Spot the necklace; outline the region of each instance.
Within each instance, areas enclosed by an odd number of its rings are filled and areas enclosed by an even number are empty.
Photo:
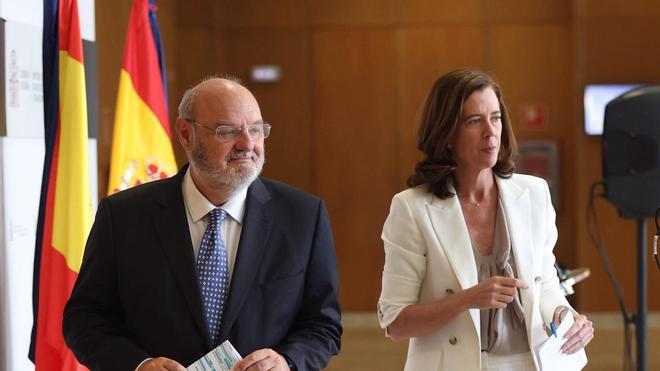
[[[458,197],[460,201],[476,207],[480,207],[481,204],[485,202],[490,198],[488,197],[484,197],[480,202],[471,200],[469,198],[462,196],[459,194],[457,194]]]
[[[459,198],[461,201],[474,206],[477,207],[481,206],[480,205],[480,202],[478,202],[466,199]]]

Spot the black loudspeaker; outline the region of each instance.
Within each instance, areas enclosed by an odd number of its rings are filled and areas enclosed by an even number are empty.
[[[613,100],[606,106],[603,135],[603,168],[605,183],[605,197],[618,208],[620,215],[624,218],[640,219],[653,217],[660,201],[660,86],[645,86],[627,92]]]

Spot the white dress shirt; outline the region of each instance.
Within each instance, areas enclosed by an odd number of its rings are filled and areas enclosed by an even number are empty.
[[[189,168],[184,177],[182,185],[182,189],[184,201],[186,208],[186,213],[195,259],[197,258],[203,236],[209,221],[209,217],[208,213],[216,207],[200,192],[194,183]],[[221,234],[227,253],[230,283],[232,275],[242,228],[242,222],[245,211],[245,207],[247,191],[247,187],[245,187],[220,206],[228,215],[222,226]]]
[[[203,236],[209,221],[209,212],[216,208],[198,189],[194,183],[189,168],[186,172],[182,185],[182,190],[188,223],[195,260],[197,259],[198,254]],[[227,253],[229,273],[229,283],[231,279],[242,228],[242,222],[245,210],[245,206],[247,191],[247,186],[242,189],[220,207],[226,211],[229,217],[225,219],[221,229],[221,234]],[[147,358],[136,367],[136,371],[146,362],[153,358]]]

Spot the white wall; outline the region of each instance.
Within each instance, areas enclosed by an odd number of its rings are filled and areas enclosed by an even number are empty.
[[[43,0],[0,0],[0,18],[14,21],[35,26],[42,28],[43,22]],[[95,41],[95,0],[78,0],[78,5],[81,22],[81,32],[84,39],[91,41]]]

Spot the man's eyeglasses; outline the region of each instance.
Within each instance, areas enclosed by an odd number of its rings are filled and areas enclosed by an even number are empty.
[[[259,123],[240,126],[221,124],[215,127],[210,127],[191,119],[184,119],[187,121],[196,124],[205,129],[213,132],[216,138],[221,141],[228,141],[236,139],[245,129],[252,140],[256,140],[268,138],[272,126],[263,120]]]

